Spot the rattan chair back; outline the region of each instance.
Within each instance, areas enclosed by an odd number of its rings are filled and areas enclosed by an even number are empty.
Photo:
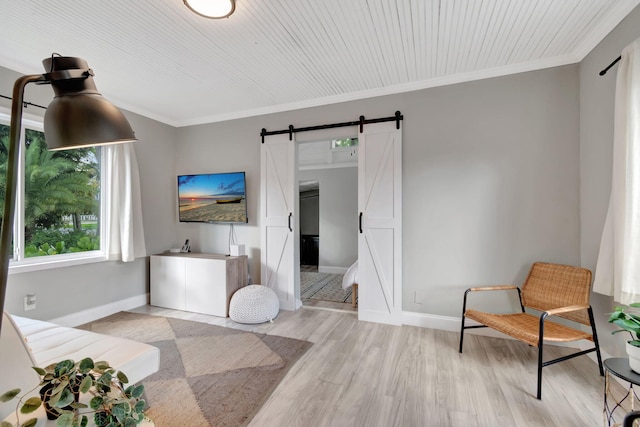
[[[591,271],[587,269],[573,266],[537,262],[534,263],[522,288],[522,302],[524,306],[540,311],[544,311],[556,308],[577,305],[589,305],[591,286]],[[587,325],[591,325],[587,309],[578,311],[559,314],[559,316]]]

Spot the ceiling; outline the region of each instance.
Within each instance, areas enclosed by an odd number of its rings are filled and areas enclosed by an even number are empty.
[[[86,59],[95,72],[98,89],[118,106],[176,127],[232,119],[401,92],[579,62],[638,4],[640,0],[237,0],[236,12],[229,19],[207,20],[189,11],[180,0],[115,0],[90,2],[77,0],[2,0],[0,23],[0,65],[25,74],[42,74],[41,61],[53,52]]]

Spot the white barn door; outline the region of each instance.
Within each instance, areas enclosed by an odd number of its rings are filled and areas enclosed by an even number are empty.
[[[359,136],[358,169],[358,182],[359,235],[358,246],[359,266],[358,311],[360,320],[401,325],[402,301],[402,129],[396,129],[396,121],[365,125]]]
[[[281,309],[295,310],[301,306],[299,291],[299,228],[297,198],[298,187],[296,157],[297,149],[295,139],[290,140],[288,134],[268,136],[261,145],[261,258],[261,284],[268,286],[275,291],[279,299]]]

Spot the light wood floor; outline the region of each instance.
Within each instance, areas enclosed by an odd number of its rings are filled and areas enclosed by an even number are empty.
[[[133,311],[181,318],[311,341],[315,344],[293,367],[248,426],[252,427],[321,426],[551,426],[604,426],[603,407],[604,378],[599,376],[597,365],[585,356],[543,368],[542,401],[535,399],[537,349],[512,340],[466,334],[464,353],[458,354],[459,333],[407,326],[398,327],[357,321],[357,314],[306,308],[293,312],[282,311],[274,322],[258,325],[239,325],[228,319],[145,306]],[[568,354],[572,349],[547,346],[545,359]],[[613,394],[620,395],[624,389],[615,382],[612,387]]]

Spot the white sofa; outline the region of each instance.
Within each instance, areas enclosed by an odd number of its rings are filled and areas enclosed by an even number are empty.
[[[125,373],[132,384],[138,382],[159,370],[160,352],[158,348],[147,344],[73,328],[63,327],[52,323],[15,316],[4,313],[0,338],[0,394],[14,388],[20,388],[23,393],[32,389],[37,389],[39,379],[32,367],[37,365],[43,367],[62,360],[69,359],[76,361],[89,357],[96,361],[101,360],[109,362],[112,367]],[[15,411],[15,405],[11,403],[0,404],[0,421]]]

